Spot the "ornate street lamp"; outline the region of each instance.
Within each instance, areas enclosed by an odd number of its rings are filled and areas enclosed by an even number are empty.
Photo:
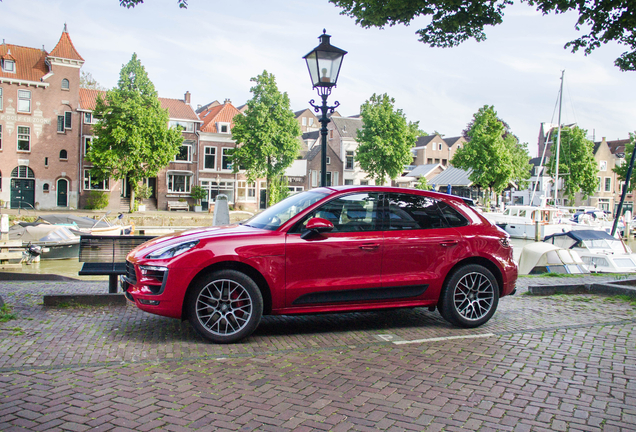
[[[321,131],[322,138],[321,145],[321,187],[327,186],[327,170],[326,166],[327,154],[327,135],[328,131],[327,126],[330,120],[327,116],[328,112],[332,113],[340,104],[336,101],[334,106],[327,106],[327,98],[331,93],[331,89],[336,86],[339,73],[343,57],[348,53],[330,44],[330,35],[326,35],[326,30],[323,30],[323,34],[319,36],[320,44],[309,53],[303,57],[306,61],[312,82],[313,88],[317,89],[318,94],[322,99],[322,105],[318,107],[313,99],[309,102],[316,113],[322,112],[322,116],[319,120],[322,126]]]

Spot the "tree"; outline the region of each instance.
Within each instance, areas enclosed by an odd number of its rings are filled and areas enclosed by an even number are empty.
[[[359,144],[356,154],[356,159],[359,163],[362,170],[366,171],[371,178],[375,180],[376,184],[384,184],[386,177],[393,180],[403,173],[404,167],[412,162],[411,150],[415,145],[419,132],[417,123],[407,122],[405,115],[401,109],[394,110],[395,100],[386,94],[380,95],[373,94],[361,107],[361,116],[363,123],[362,127],[358,130],[356,140]]]
[[[132,193],[130,211],[134,211],[134,197],[138,182],[147,177],[153,177],[173,160],[180,148],[183,138],[180,130],[168,127],[169,116],[167,110],[162,109],[155,89],[137,55],[133,54],[131,60],[122,67],[117,87],[106,92],[105,98],[98,97],[93,115],[101,121],[93,126],[94,139],[86,156],[93,164],[91,175],[98,179],[112,177],[119,180],[126,178],[134,185]]]
[[[415,186],[415,189],[422,190],[431,190],[432,188],[432,186],[428,184],[428,180],[424,176],[420,176],[417,183]]]
[[[434,47],[454,47],[467,40],[474,39],[479,42],[486,39],[485,26],[494,26],[502,23],[506,7],[513,4],[514,0],[460,0],[456,1],[434,0],[394,0],[388,2],[384,0],[328,0],[343,10],[342,14],[352,17],[363,28],[392,26],[398,24],[409,25],[411,21],[419,17],[430,17],[430,24],[416,32],[420,41]],[[564,48],[571,48],[573,53],[582,48],[587,55],[602,45],[612,41],[627,46],[632,51],[625,51],[614,63],[623,71],[636,70],[636,17],[632,1],[626,0],[611,1],[567,0],[517,0],[517,3],[526,3],[546,15],[551,13],[560,14],[570,11],[578,11],[579,17],[575,25],[576,30],[588,31],[580,37],[567,43]]]
[[[95,80],[90,72],[81,71],[80,82],[80,87],[82,88],[104,91],[107,89],[102,86]]]
[[[121,6],[128,8],[134,7],[144,2],[144,0],[119,0]],[[180,8],[187,8],[187,0],[177,0],[177,2]]]
[[[262,74],[249,80],[257,84],[249,90],[254,95],[247,103],[247,108],[244,116],[235,116],[232,135],[237,144],[232,156],[234,172],[238,172],[239,167],[246,170],[248,181],[252,182],[259,178],[266,177],[268,192],[273,179],[282,175],[297,157],[300,151],[300,143],[298,139],[302,132],[298,123],[290,107],[290,101],[286,92],[281,93],[276,84],[274,75],[264,70]],[[273,202],[271,198],[276,194],[268,194],[267,202],[270,206]]]
[[[512,182],[524,182],[530,175],[530,167],[526,144],[519,144],[518,140],[498,117],[493,106],[484,105],[474,116],[467,133],[468,141],[464,146],[456,151],[450,163],[457,168],[471,170],[470,179],[477,186],[486,188],[499,194]]]
[[[567,196],[569,200],[574,201],[576,192],[581,192],[585,199],[596,191],[598,187],[598,167],[594,157],[594,143],[586,138],[587,131],[575,126],[572,128],[563,128],[561,131],[559,161],[559,178],[562,182],[562,188],[564,196]],[[553,177],[556,173],[556,137],[554,137],[554,143],[547,166],[547,173]]]
[[[613,168],[613,171],[618,174],[618,180],[624,182],[627,176],[627,172],[629,167],[629,161],[631,161],[632,155],[636,142],[636,132],[628,134],[630,135],[630,143],[626,144],[625,148],[625,152],[624,161],[628,163],[622,163],[619,167],[618,165]],[[632,174],[631,174],[628,187],[630,191],[636,190],[636,170],[632,170]]]

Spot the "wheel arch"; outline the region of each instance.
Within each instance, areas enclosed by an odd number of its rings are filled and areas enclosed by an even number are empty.
[[[490,260],[486,258],[478,256],[473,256],[460,261],[454,265],[451,269],[447,274],[442,286],[446,286],[448,281],[458,269],[462,267],[467,265],[474,264],[480,265],[488,269],[492,273],[496,280],[498,285],[499,291],[499,295],[501,298],[503,291],[504,287],[503,278],[502,272],[496,264]]]
[[[189,297],[194,288],[201,278],[210,273],[221,270],[235,270],[243,273],[250,277],[257,285],[263,298],[263,315],[270,314],[272,307],[272,299],[269,285],[263,275],[253,267],[242,262],[236,261],[224,261],[215,263],[200,270],[197,274],[191,281],[188,287],[183,301],[181,319],[185,321],[188,317],[187,310],[187,305],[189,301]]]

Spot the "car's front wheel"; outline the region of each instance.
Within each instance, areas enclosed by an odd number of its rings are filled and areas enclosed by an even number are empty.
[[[469,328],[477,327],[488,321],[496,311],[499,298],[499,286],[493,274],[486,268],[480,265],[472,264],[457,269],[447,281],[442,290],[438,306],[441,315],[450,323],[459,326]]]
[[[263,301],[261,293],[255,282],[248,276],[236,270],[221,270],[210,274],[200,280],[189,297],[187,306],[189,321],[196,331],[205,338],[216,343],[231,343],[236,342],[250,335],[256,328],[260,322],[263,310]]]

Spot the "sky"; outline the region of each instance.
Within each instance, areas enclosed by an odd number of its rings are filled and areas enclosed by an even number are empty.
[[[420,129],[429,133],[438,132],[447,137],[459,136],[480,107],[491,104],[521,141],[527,143],[531,156],[536,156],[540,123],[557,123],[557,103],[561,73],[565,69],[562,111],[562,123],[575,123],[587,130],[589,139],[625,139],[636,130],[636,72],[622,72],[612,63],[627,48],[614,44],[604,45],[588,56],[562,47],[582,33],[575,30],[576,14],[544,16],[525,4],[507,8],[502,26],[486,28],[487,41],[468,41],[455,48],[432,48],[417,41],[416,30],[426,25],[427,18],[417,18],[408,26],[396,26],[383,29],[363,29],[327,0],[235,0],[229,1],[189,0],[187,9],[178,8],[176,0],[150,0],[132,9],[122,8],[117,0],[1,0],[0,5],[0,36],[6,43],[30,47],[43,47],[50,52],[58,42],[65,23],[76,49],[85,60],[82,70],[89,72],[103,87],[116,87],[120,69],[136,52],[161,97],[183,99],[186,90],[192,93],[192,108],[217,100],[230,99],[235,106],[243,105],[250,97],[251,79],[266,70],[275,75],[279,89],[288,93],[293,111],[309,108],[309,101],[320,99],[312,88],[303,56],[319,44],[318,37],[326,28],[332,44],[347,51],[337,84],[328,103],[340,102],[338,112],[344,116],[357,115],[362,104],[374,94],[388,93],[410,121],[418,121]]]

